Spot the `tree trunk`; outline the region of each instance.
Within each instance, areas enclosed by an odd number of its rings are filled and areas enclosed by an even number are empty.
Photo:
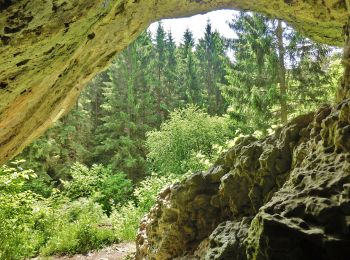
[[[281,96],[280,100],[281,114],[280,112],[281,118],[281,122],[282,124],[286,123],[288,119],[288,115],[287,100],[286,101],[287,94],[286,73],[286,71],[284,61],[284,55],[285,51],[283,41],[283,32],[282,21],[278,20],[277,30],[276,30],[278,45],[278,54],[279,58],[278,67],[278,71],[280,91],[280,96]]]
[[[350,39],[349,35],[350,35],[349,23],[348,21],[344,27],[344,29],[345,43],[343,52],[342,63],[344,67],[344,73],[340,83],[339,89],[337,91],[336,97],[336,101],[339,102],[345,99],[350,97],[350,45]]]

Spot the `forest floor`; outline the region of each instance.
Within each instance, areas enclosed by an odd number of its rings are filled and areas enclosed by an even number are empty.
[[[134,259],[133,254],[135,251],[135,243],[131,242],[123,242],[125,243],[115,244],[110,246],[102,249],[90,252],[84,255],[79,254],[77,255],[70,256],[44,257],[40,257],[32,259],[33,260],[117,260],[130,259]]]

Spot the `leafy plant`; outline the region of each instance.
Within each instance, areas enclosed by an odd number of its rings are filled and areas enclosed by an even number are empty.
[[[194,164],[188,163],[194,154],[201,153],[211,159],[214,155],[213,144],[224,145],[227,140],[233,135],[229,128],[229,120],[225,117],[212,116],[195,106],[191,105],[183,109],[178,109],[170,114],[170,119],[163,123],[159,131],[155,130],[148,133],[146,144],[149,151],[148,158],[152,165],[155,172],[164,175],[172,173],[175,174],[183,174],[190,170],[202,170],[199,168],[193,168]]]
[[[137,229],[139,226],[141,218],[148,212],[155,203],[157,195],[162,189],[175,182],[180,179],[175,176],[163,176],[151,175],[141,182],[135,190],[133,194],[136,201],[131,200],[123,205],[118,205],[112,212],[111,217],[116,236],[122,240],[126,240],[130,241],[135,239]]]
[[[21,189],[27,179],[36,177],[35,173],[30,170],[23,170],[20,165],[23,161],[16,161],[9,164],[13,166],[4,166],[0,168],[0,252],[0,259],[20,259],[27,256],[32,256],[38,247],[39,247],[40,239],[37,232],[32,232],[32,228],[35,223],[35,205],[39,203],[41,197],[30,191],[21,192]]]
[[[73,200],[79,198],[83,197],[87,198],[90,197],[94,198],[94,201],[99,202],[108,213],[111,211],[111,207],[119,203],[125,202],[132,193],[132,183],[123,173],[119,172],[114,174],[111,169],[111,168],[100,165],[94,165],[90,168],[79,163],[75,163],[71,168],[71,172],[72,180],[68,181],[63,181],[63,194]]]
[[[51,218],[54,224],[50,227],[50,235],[45,245],[41,248],[40,252],[42,255],[63,254],[85,253],[92,249],[100,248],[117,241],[115,235],[111,229],[111,225],[107,217],[104,213],[100,205],[92,201],[91,199],[82,198],[75,201],[60,205],[60,206],[53,210],[52,215],[48,217]]]

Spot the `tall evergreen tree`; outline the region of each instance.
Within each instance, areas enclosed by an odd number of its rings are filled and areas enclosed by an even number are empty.
[[[154,100],[149,91],[147,75],[149,67],[144,65],[145,60],[149,59],[148,55],[153,55],[150,37],[149,33],[144,33],[135,42],[128,46],[126,50],[122,52],[108,70],[108,80],[104,82],[103,93],[105,99],[102,105],[103,112],[102,123],[99,128],[97,139],[99,143],[96,149],[95,155],[95,160],[102,163],[111,165],[113,169],[124,171],[131,179],[136,179],[145,174],[145,152],[143,146],[143,141],[146,133],[154,123],[154,118],[147,115],[148,111],[153,107],[155,111]]]
[[[283,35],[283,28],[282,21],[278,19],[277,23],[276,34],[277,41],[278,57],[278,80],[280,92],[280,109],[281,123],[286,123],[288,119],[288,111],[286,98],[287,92],[286,72],[285,63],[285,49]]]
[[[166,116],[163,120],[168,117],[168,113],[178,106],[177,95],[177,90],[176,86],[178,82],[178,70],[177,72],[178,63],[176,55],[176,51],[177,47],[170,30],[166,35],[165,44],[165,54],[166,58],[165,61],[165,65],[163,69],[164,73],[164,85],[163,87],[165,96],[164,99],[166,112],[165,115]]]
[[[159,124],[165,120],[169,108],[166,99],[168,93],[168,89],[166,87],[165,81],[166,81],[165,77],[166,63],[167,56],[166,49],[166,34],[163,26],[161,22],[159,22],[158,25],[155,37],[155,61],[154,59],[155,67],[155,72],[153,84],[154,86],[154,92],[156,99],[158,120]]]
[[[236,126],[243,131],[251,132],[255,129],[267,129],[271,124],[275,123],[276,114],[273,114],[273,102],[278,98],[277,93],[277,67],[278,57],[273,47],[274,40],[269,23],[268,19],[261,15],[246,13],[240,13],[239,17],[235,17],[229,25],[238,36],[230,41],[230,45],[234,52],[234,62],[233,69],[227,66],[227,79],[229,83],[225,90],[225,97],[230,104],[230,114],[233,119]]]
[[[227,78],[229,83],[224,92],[226,98],[230,104],[230,113],[236,124],[243,131],[251,132],[255,129],[265,130],[274,124],[286,123],[288,114],[295,113],[296,103],[300,111],[305,111],[305,102],[299,97],[309,95],[317,97],[326,96],[327,90],[319,86],[328,82],[325,69],[327,62],[325,58],[329,51],[329,47],[314,43],[298,34],[291,28],[286,27],[281,21],[271,20],[259,14],[241,12],[239,16],[234,18],[230,26],[238,36],[231,41],[231,46],[235,53],[235,60],[233,68],[227,68]],[[302,69],[306,64],[317,67],[312,70],[307,70],[308,77]],[[305,78],[309,78],[308,82],[301,82]],[[318,90],[312,86],[318,84]]]
[[[221,114],[225,113],[226,109],[226,104],[224,99],[221,93],[221,85],[226,84],[225,74],[225,67],[228,63],[228,58],[225,52],[225,47],[224,40],[217,31],[212,31],[211,23],[208,19],[205,31],[204,38],[199,40],[196,53],[200,64],[199,68],[200,80],[200,86],[207,91],[206,96],[208,113],[213,114]]]
[[[193,33],[187,28],[184,32],[182,42],[179,48],[179,66],[178,70],[179,76],[178,88],[180,100],[185,104],[193,103],[198,105],[202,107],[202,95],[198,80],[198,67],[196,57],[194,53],[195,42],[193,37]]]
[[[287,44],[285,44],[286,59],[289,65],[287,72],[288,93],[287,98],[289,114],[301,114],[316,108],[319,104],[332,102],[333,98],[330,91],[330,86],[336,86],[330,82],[336,77],[333,73],[342,73],[339,68],[334,70],[334,62],[340,59],[339,54],[332,48],[323,44],[315,43],[289,28],[284,34]]]

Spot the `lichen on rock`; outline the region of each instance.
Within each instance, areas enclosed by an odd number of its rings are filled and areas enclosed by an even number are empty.
[[[259,210],[252,223],[246,241],[248,259],[348,259],[350,251],[350,234],[349,217],[350,195],[349,191],[350,179],[350,150],[348,145],[349,139],[349,116],[347,112],[349,107],[349,100],[345,100],[331,110],[327,107],[320,109],[310,127],[312,136],[297,152],[304,155],[298,162],[283,187],[273,195],[272,199]]]

